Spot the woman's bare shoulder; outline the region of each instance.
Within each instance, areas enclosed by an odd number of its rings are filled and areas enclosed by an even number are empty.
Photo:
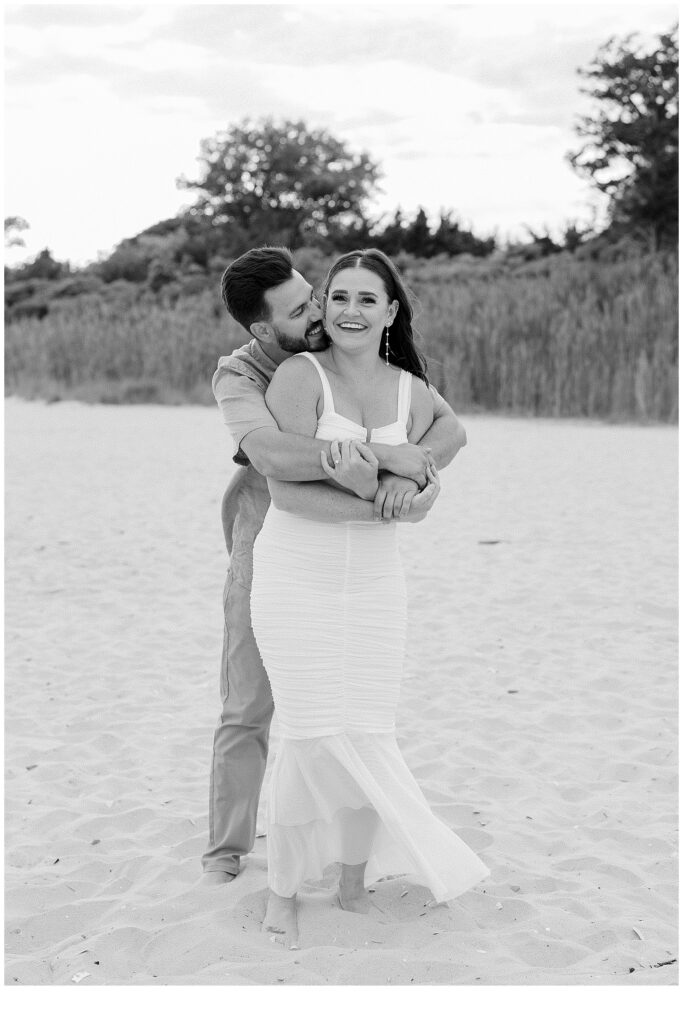
[[[411,373],[411,404],[417,404],[426,408],[432,409],[433,403],[429,386],[419,377]]]
[[[282,362],[277,368],[271,381],[270,387],[274,390],[288,390],[293,387],[303,388],[307,391],[313,392],[319,389],[320,379],[317,370],[311,363],[310,359],[303,357],[303,353],[296,353]]]

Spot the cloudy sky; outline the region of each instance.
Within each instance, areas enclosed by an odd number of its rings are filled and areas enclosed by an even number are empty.
[[[6,249],[6,261],[15,263],[48,246],[57,258],[83,264],[156,221],[176,214],[192,197],[175,186],[178,175],[196,176],[200,140],[246,117],[303,118],[310,127],[323,127],[358,151],[365,148],[384,171],[373,212],[425,209],[435,217],[441,208],[453,210],[478,234],[497,230],[501,238],[524,236],[523,226],[559,228],[569,220],[589,220],[595,196],[570,168],[564,155],[577,142],[571,126],[585,105],[576,68],[587,64],[608,37],[636,32],[648,41],[674,24],[678,6],[671,4],[551,5],[491,4],[445,5],[343,4],[277,4],[7,5],[5,17],[6,61],[6,120],[5,215],[20,215],[30,223],[26,249]]]

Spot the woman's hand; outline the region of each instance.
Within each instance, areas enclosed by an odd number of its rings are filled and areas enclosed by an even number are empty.
[[[350,490],[365,500],[373,500],[377,490],[378,482],[377,478],[379,462],[368,446],[359,441],[346,439],[340,442],[336,441],[331,444],[332,465],[324,452],[321,452],[321,461],[324,471],[333,481],[346,489]]]
[[[405,522],[416,523],[422,521],[433,506],[440,491],[440,483],[438,472],[430,466],[427,471],[428,485],[414,497],[411,502],[409,511],[407,515],[401,517],[401,522]]]

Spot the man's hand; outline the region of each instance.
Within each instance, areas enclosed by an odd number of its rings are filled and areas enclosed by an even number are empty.
[[[433,506],[440,491],[440,482],[438,474],[436,470],[429,467],[427,472],[428,480],[428,485],[412,499],[409,512],[405,517],[401,517],[402,522],[416,523],[422,521]]]
[[[413,497],[418,494],[418,485],[411,479],[383,471],[379,478],[379,484],[374,502],[374,516],[375,520],[384,519],[401,518],[408,515]]]
[[[399,476],[410,478],[422,489],[428,484],[427,471],[428,466],[436,467],[431,454],[431,449],[408,443],[393,446],[385,445],[372,446],[379,450],[379,457],[381,468]]]
[[[366,500],[374,500],[377,489],[378,460],[368,446],[358,441],[346,439],[340,442],[332,442],[330,448],[331,464],[324,452],[320,456],[323,470],[336,483]]]

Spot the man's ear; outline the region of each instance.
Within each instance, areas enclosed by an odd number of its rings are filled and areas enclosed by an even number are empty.
[[[272,330],[270,324],[264,321],[256,321],[250,325],[250,331],[251,335],[261,341],[267,342],[267,341],[271,340]]]

